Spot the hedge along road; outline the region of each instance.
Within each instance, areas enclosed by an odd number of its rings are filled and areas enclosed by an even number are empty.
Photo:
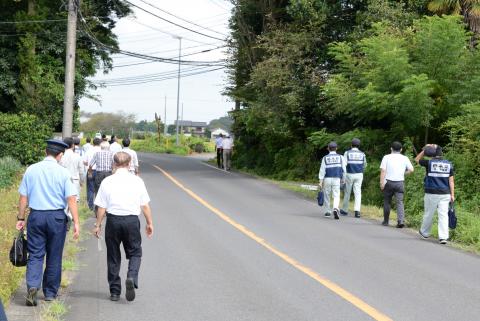
[[[93,239],[86,241],[80,270],[67,300],[70,310],[67,320],[297,320],[476,320],[480,311],[480,259],[476,256],[420,239],[409,231],[386,228],[367,220],[341,217],[340,221],[323,218],[316,204],[266,182],[238,174],[218,171],[194,159],[167,155],[141,154],[142,175],[149,191],[155,216],[156,234],[152,240],[144,239],[144,254],[137,297],[133,303],[127,303],[124,298],[116,303],[109,301],[106,277],[106,252],[97,250],[97,241]]]

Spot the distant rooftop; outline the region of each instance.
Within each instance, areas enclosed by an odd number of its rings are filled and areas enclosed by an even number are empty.
[[[178,122],[179,126],[190,127],[207,127],[207,123],[205,122],[198,122],[186,120],[179,120]],[[177,121],[175,121],[174,123],[176,126],[177,122]]]

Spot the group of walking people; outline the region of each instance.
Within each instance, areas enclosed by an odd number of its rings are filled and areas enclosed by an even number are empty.
[[[319,174],[319,188],[324,192],[324,199],[325,217],[333,216],[337,220],[343,215],[348,215],[349,204],[352,190],[354,195],[354,216],[357,218],[361,217],[361,191],[363,179],[363,174],[367,165],[365,153],[360,150],[360,141],[357,137],[351,141],[351,148],[342,155],[337,153],[337,143],[332,141],[328,145],[328,154],[322,158]],[[443,158],[443,152],[440,146],[428,143],[416,157],[416,162],[427,170],[424,182],[425,195],[424,200],[424,212],[423,221],[419,233],[424,239],[430,236],[434,213],[438,211],[438,235],[440,244],[446,244],[449,237],[448,216],[449,204],[453,203],[455,199],[454,172],[452,163]],[[384,197],[383,208],[384,218],[382,224],[388,227],[392,200],[395,196],[397,211],[397,228],[405,227],[404,195],[405,187],[404,182],[405,176],[413,172],[414,168],[408,157],[401,154],[403,146],[400,142],[392,142],[391,147],[391,153],[384,156],[380,166],[380,180],[379,184]],[[343,205],[340,209],[340,197],[342,186],[344,190]],[[424,159],[426,155],[430,159]]]
[[[143,213],[146,220],[146,233],[149,238],[153,236],[153,220],[149,204],[150,199],[143,180],[139,176],[139,167],[137,153],[129,148],[130,140],[126,138],[122,140],[123,149],[113,136],[109,143],[105,137],[91,139],[87,138],[87,143],[81,148],[75,143],[77,139],[68,137],[63,140],[49,139],[45,151],[46,157],[41,161],[28,167],[24,175],[19,188],[20,197],[16,228],[20,230],[27,229],[28,257],[26,275],[27,291],[26,306],[37,306],[37,293],[42,289],[45,301],[53,301],[58,295],[62,274],[62,258],[66,235],[72,219],[73,223],[73,239],[79,238],[80,227],[77,204],[80,200],[81,188],[86,177],[88,207],[95,212],[96,221],[93,233],[96,237],[101,238],[103,218],[107,217],[105,228],[105,239],[107,251],[108,280],[111,300],[118,301],[122,290],[120,275],[121,257],[120,245],[123,245],[129,265],[125,283],[125,297],[129,302],[135,299],[142,253],[139,215]]]
[[[223,169],[230,172],[231,166],[231,161],[234,143],[232,138],[228,135],[219,134],[215,141],[217,160],[217,164],[218,168]]]

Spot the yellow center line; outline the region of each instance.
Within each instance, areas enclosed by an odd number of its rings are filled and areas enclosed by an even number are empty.
[[[155,165],[151,165],[161,172],[171,181],[190,196],[219,217],[265,248],[276,255],[289,264],[318,282],[368,315],[374,319],[380,321],[392,321],[392,319],[379,311],[348,291],[344,289],[335,283],[323,277],[316,272],[287,255],[266,242],[265,240],[231,218],[218,209],[213,206],[189,189],[187,188],[166,171]]]

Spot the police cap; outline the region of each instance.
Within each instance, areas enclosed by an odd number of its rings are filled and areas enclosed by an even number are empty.
[[[337,148],[338,147],[336,142],[334,141],[333,141],[328,144],[328,148],[333,149]]]
[[[70,147],[62,141],[60,140],[54,139],[50,139],[46,141],[47,145],[47,149],[49,149],[55,151],[62,152],[62,153],[66,151],[64,150]]]
[[[354,146],[360,146],[360,139],[356,138],[353,138],[352,141],[351,145],[352,144]]]

